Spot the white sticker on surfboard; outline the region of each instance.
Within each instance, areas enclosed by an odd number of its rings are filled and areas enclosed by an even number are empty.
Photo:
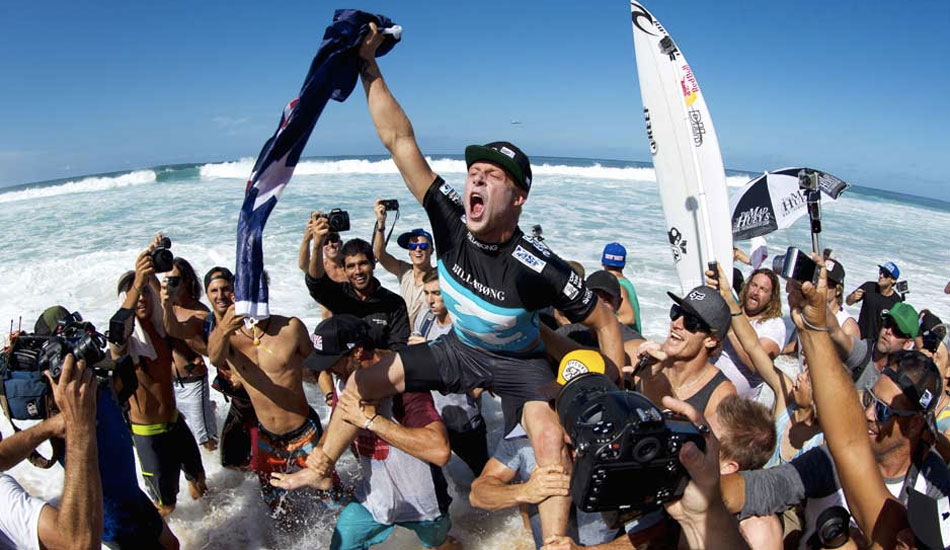
[[[639,2],[631,1],[633,32],[639,81],[648,138],[665,217],[668,240],[683,293],[704,283],[704,272],[709,261],[717,260],[731,281],[732,274],[732,238],[729,202],[724,169],[717,138],[704,97],[691,68],[673,40],[659,22]]]

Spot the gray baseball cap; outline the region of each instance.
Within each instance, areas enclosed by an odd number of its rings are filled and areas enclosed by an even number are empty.
[[[667,293],[673,301],[686,311],[701,319],[710,326],[714,335],[722,341],[725,337],[731,323],[731,314],[728,306],[717,290],[707,286],[698,286],[687,293],[685,297],[681,298],[669,292]]]

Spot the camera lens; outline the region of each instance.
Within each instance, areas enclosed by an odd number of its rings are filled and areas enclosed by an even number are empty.
[[[647,463],[654,459],[659,453],[661,446],[659,440],[655,437],[649,436],[642,439],[635,444],[632,453],[634,459],[642,463]]]

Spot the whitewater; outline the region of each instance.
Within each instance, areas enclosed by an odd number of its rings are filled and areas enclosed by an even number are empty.
[[[189,260],[201,275],[213,265],[234,266],[236,223],[253,158],[229,162],[145,169],[0,190],[0,281],[0,322],[31,330],[37,316],[49,305],[61,304],[104,329],[117,306],[116,281],[157,231],[171,236],[173,253]],[[546,243],[563,258],[579,261],[590,272],[599,268],[600,253],[607,242],[618,241],[628,248],[627,275],[637,287],[646,336],[658,340],[665,338],[669,322],[669,292],[680,293],[665,230],[655,175],[650,164],[603,160],[538,158],[533,161],[535,181],[521,218],[522,230],[540,223]],[[309,212],[341,208],[350,212],[352,229],[345,237],[370,238],[375,219],[371,208],[377,198],[398,199],[402,209],[393,235],[417,227],[429,228],[423,211],[404,186],[392,161],[381,157],[303,159],[264,230],[265,263],[271,278],[271,309],[275,313],[300,317],[311,330],[320,317],[320,308],[309,296],[297,264],[297,252]],[[947,244],[950,210],[948,203],[852,188],[836,203],[824,207],[823,245],[832,248],[847,270],[846,292],[877,276],[877,264],[895,261],[911,288],[906,300],[918,310],[928,308],[945,320],[950,320],[950,297],[942,293],[950,277],[950,248]],[[206,498],[193,502],[184,489],[169,524],[186,548],[325,548],[332,531],[333,514],[316,508],[292,537],[275,532],[259,497],[256,477],[221,469],[218,454],[201,450],[211,490]],[[531,548],[531,540],[515,511],[488,514],[469,507],[466,487],[472,477],[455,457],[448,467],[454,536],[471,549]],[[63,474],[59,467],[43,472],[24,462],[10,472],[34,494],[52,500],[61,493]],[[803,219],[790,229],[767,237],[771,257],[792,245],[809,249],[808,222]],[[461,191],[466,167],[460,157],[430,157],[432,168]],[[500,436],[500,409],[495,401],[485,401],[491,448]],[[412,534],[400,529],[381,548],[419,548]],[[317,388],[307,387],[311,402],[325,423],[330,415]],[[729,172],[728,185],[733,193],[755,174]],[[220,395],[212,391],[220,427],[228,407]],[[398,290],[396,279],[379,267],[375,275],[390,289]],[[342,465],[345,475],[354,475],[354,462],[348,457]],[[406,255],[393,241],[388,250],[399,259]],[[0,420],[3,435],[11,433],[10,423]]]

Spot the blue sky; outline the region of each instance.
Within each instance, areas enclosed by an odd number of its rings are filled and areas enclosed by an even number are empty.
[[[388,15],[406,29],[402,44],[380,61],[384,76],[413,121],[422,149],[428,154],[461,153],[466,143],[508,138],[530,154],[648,161],[627,1],[414,2],[389,0],[351,5],[316,2],[5,2],[0,5],[0,126],[0,186],[172,163],[216,161],[255,156],[275,126],[283,106],[295,94],[335,7],[354,7]],[[950,147],[944,97],[949,89],[950,1],[923,0],[908,4],[875,1],[721,2],[670,0],[645,3],[677,41],[702,86],[715,123],[726,167],[755,171],[803,164],[826,170],[854,184],[946,199],[950,194],[950,181],[943,166]],[[304,155],[382,154],[359,88],[346,103],[328,105]]]

